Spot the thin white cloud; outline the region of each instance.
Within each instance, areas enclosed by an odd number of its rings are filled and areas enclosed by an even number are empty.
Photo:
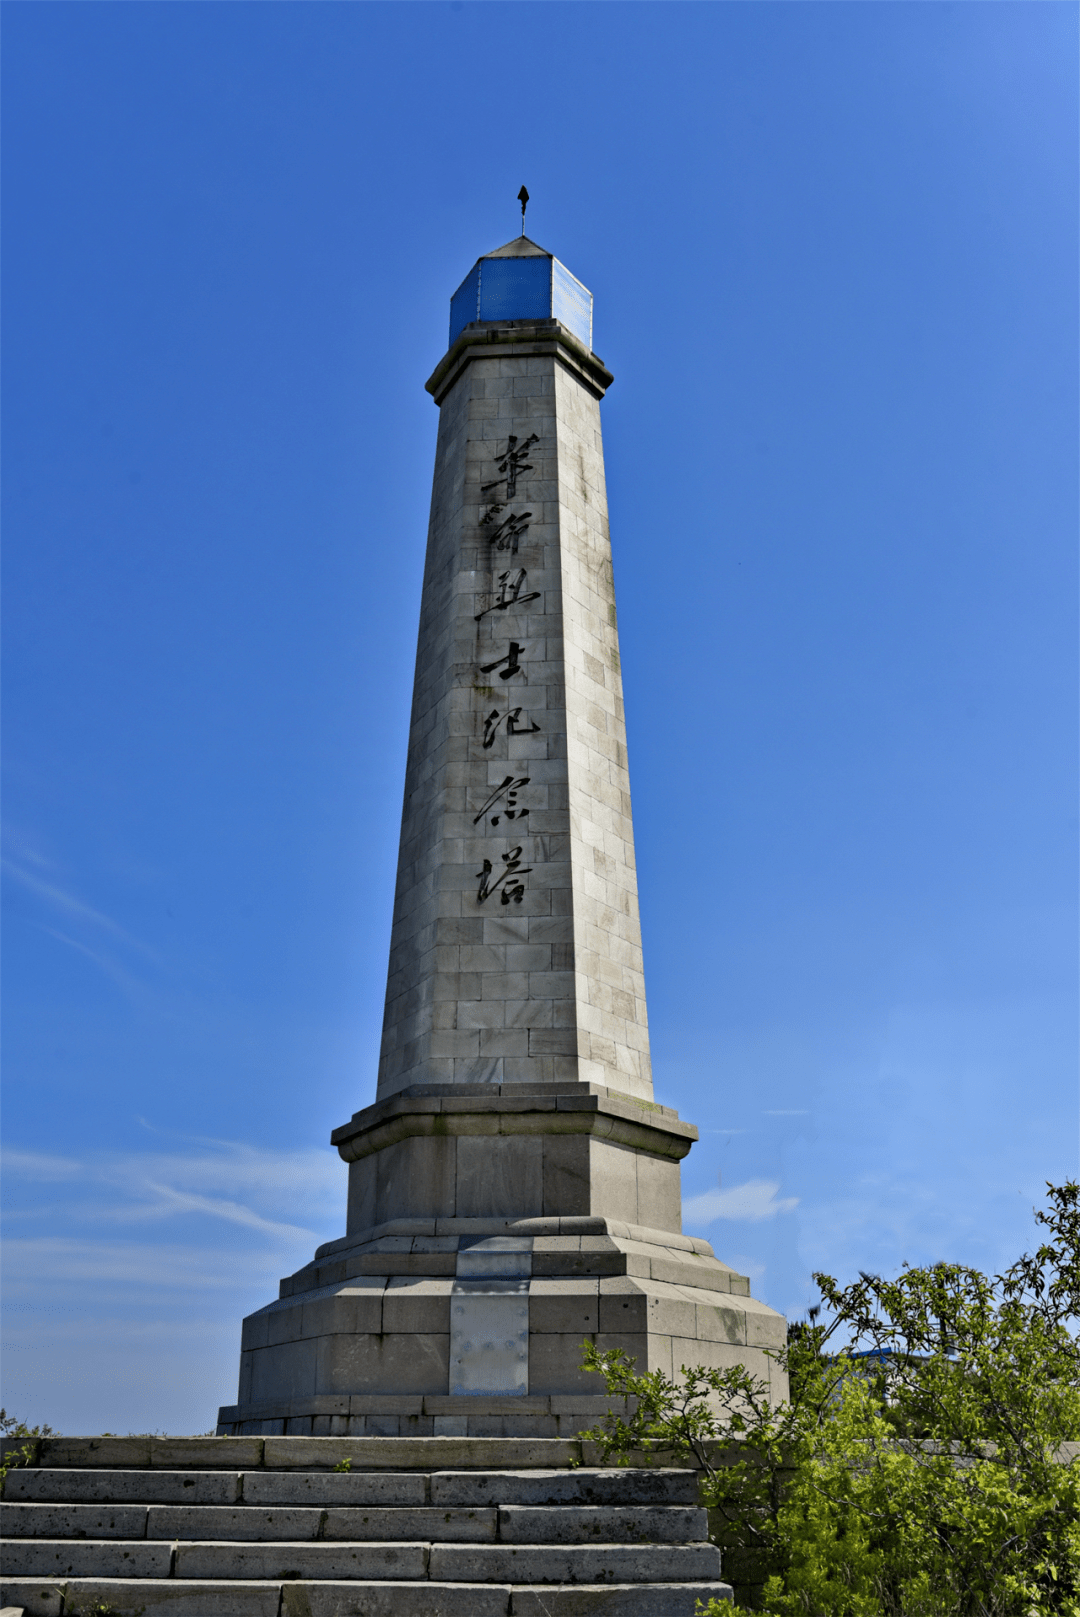
[[[112,1242],[58,1237],[5,1240],[5,1284],[26,1292],[28,1301],[40,1296],[43,1287],[51,1283],[121,1283],[153,1288],[193,1290],[248,1287],[263,1277],[266,1283],[277,1274],[281,1254],[277,1250],[258,1257],[250,1253],[191,1246],[180,1243]]]
[[[3,1173],[38,1181],[53,1181],[78,1178],[83,1173],[83,1165],[71,1159],[8,1149],[2,1154]]]
[[[84,944],[53,928],[38,923],[34,923],[38,930],[86,956],[106,975],[120,987],[130,992],[140,990],[140,984],[126,971],[107,955]]]
[[[684,1203],[684,1221],[691,1225],[707,1225],[719,1220],[761,1221],[793,1211],[798,1204],[798,1198],[778,1198],[779,1183],[771,1180],[755,1179],[738,1185],[706,1192],[687,1199]]]
[[[267,1219],[237,1201],[221,1198],[213,1198],[182,1191],[171,1186],[147,1181],[144,1188],[149,1195],[157,1197],[157,1201],[147,1201],[132,1208],[114,1211],[110,1216],[122,1222],[136,1222],[148,1218],[163,1218],[185,1213],[199,1213],[275,1236],[305,1236],[316,1240],[315,1232],[301,1226]]]
[[[346,1170],[336,1153],[312,1147],[287,1152],[225,1142],[196,1151],[107,1153],[84,1160],[23,1151],[5,1151],[2,1160],[5,1175],[24,1184],[78,1185],[80,1193],[78,1208],[65,1201],[63,1211],[66,1220],[133,1225],[193,1214],[256,1231],[276,1241],[317,1240],[314,1226],[336,1211],[344,1212]],[[14,1215],[21,1220],[57,1209],[28,1205],[26,1199]],[[284,1207],[306,1222],[283,1222],[279,1215]]]
[[[5,857],[1,862],[8,875],[41,898],[68,914],[90,922],[152,955],[152,950],[131,935],[109,916],[87,904],[70,892],[53,882],[49,882],[25,869],[13,859]]]

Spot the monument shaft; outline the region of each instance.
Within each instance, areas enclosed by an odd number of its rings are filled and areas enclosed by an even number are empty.
[[[430,383],[440,413],[378,1097],[417,1083],[596,1082],[645,1099],[652,1095],[619,657],[599,413],[609,374],[569,333],[550,322],[543,326],[475,331]]]
[[[644,1370],[745,1362],[783,1389],[766,1351],[784,1341],[783,1318],[750,1297],[748,1281],[717,1260],[707,1242],[681,1235],[680,1165],[698,1131],[653,1101],[599,404],[612,377],[591,349],[591,295],[551,256],[523,237],[479,261],[451,302],[451,347],[427,385],[440,410],[377,1099],[331,1135],[350,1172],[347,1231],[281,1285],[281,1297],[244,1321],[239,1401],[220,1412],[220,1432],[565,1436],[592,1422],[605,1406],[596,1378],[581,1372],[582,1340],[625,1349]]]

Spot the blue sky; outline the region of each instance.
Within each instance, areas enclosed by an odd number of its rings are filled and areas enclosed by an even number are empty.
[[[448,298],[475,259],[516,232],[518,187],[530,188],[529,231],[594,291],[596,348],[617,378],[603,408],[657,1095],[702,1129],[684,1172],[686,1219],[774,1305],[798,1316],[817,1268],[842,1276],[946,1257],[994,1268],[1025,1246],[1043,1181],[1076,1174],[1076,7],[1052,4],[503,4],[6,5],[5,65],[5,1404],[68,1431],[205,1430],[235,1391],[240,1319],[343,1224],[345,1176],[328,1131],[373,1098],[436,415],[422,384],[445,349]]]

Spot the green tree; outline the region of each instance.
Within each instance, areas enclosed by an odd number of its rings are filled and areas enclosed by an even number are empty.
[[[656,1372],[639,1375],[624,1354],[587,1348],[585,1362],[624,1404],[591,1433],[609,1457],[629,1464],[636,1455],[692,1458],[702,1471],[702,1491],[740,1601],[785,1617],[1080,1617],[1080,1207],[1080,1185],[1049,1186],[1048,1206],[1035,1213],[1043,1240],[1001,1275],[991,1277],[959,1264],[906,1269],[893,1281],[866,1274],[849,1287],[817,1274],[824,1307],[792,1331],[781,1358],[790,1378],[790,1399],[773,1410],[764,1384],[741,1367],[720,1371],[684,1367],[677,1383]],[[730,1617],[732,1608],[714,1603],[701,1609]]]

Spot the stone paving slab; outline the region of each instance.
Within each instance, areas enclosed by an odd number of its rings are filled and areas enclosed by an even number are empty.
[[[324,1541],[338,1540],[391,1542],[401,1540],[455,1541],[460,1542],[494,1542],[497,1536],[497,1516],[495,1508],[455,1509],[451,1510],[431,1508],[408,1510],[346,1508],[327,1510],[322,1536]]]
[[[123,1582],[81,1579],[67,1583],[64,1616],[103,1604],[119,1617],[145,1617],[160,1613],[164,1617],[278,1617],[280,1602],[280,1585],[275,1582],[196,1582],[127,1580]],[[26,1617],[39,1617],[29,1607]]]
[[[576,1440],[534,1438],[394,1437],[269,1437],[257,1440],[264,1445],[263,1465],[268,1469],[299,1470],[331,1469],[346,1458],[355,1469],[421,1470],[534,1468],[566,1466],[582,1461],[581,1444]],[[246,1441],[225,1439],[215,1441]]]
[[[666,1506],[536,1506],[506,1505],[498,1508],[498,1535],[500,1542],[525,1544],[656,1543],[691,1545],[708,1540],[708,1516],[706,1510],[694,1507]]]
[[[283,1584],[281,1617],[509,1617],[511,1594],[509,1586],[468,1584],[365,1582]]]
[[[431,1578],[446,1581],[503,1581],[536,1584],[557,1583],[680,1582],[720,1576],[720,1552],[708,1543],[685,1546],[612,1544],[602,1545],[471,1545],[433,1544],[430,1549],[429,1569]]]
[[[263,1439],[258,1437],[156,1437],[151,1439],[150,1463],[152,1467],[164,1469],[217,1469],[234,1467],[238,1470],[263,1464]]]
[[[279,1508],[265,1509],[242,1504],[229,1507],[197,1507],[171,1506],[149,1507],[147,1539],[172,1541],[285,1542],[313,1541],[319,1538],[323,1512],[316,1508]]]
[[[131,1470],[90,1470],[84,1471],[35,1467],[8,1472],[5,1482],[4,1501],[16,1502],[223,1505],[235,1503],[240,1496],[240,1472],[182,1472]]]
[[[37,1452],[36,1465],[44,1467],[71,1467],[148,1468],[150,1464],[150,1438],[87,1437],[61,1438],[43,1439]]]
[[[250,1471],[242,1475],[242,1497],[246,1505],[314,1505],[320,1508],[334,1506],[421,1507],[429,1502],[428,1474],[413,1472],[276,1472]],[[464,1505],[474,1504],[473,1500],[463,1500]]]
[[[6,1607],[9,1603],[17,1609],[22,1608],[29,1617],[60,1617],[63,1601],[63,1585],[29,1580],[3,1578],[0,1582],[0,1600]]]
[[[494,1542],[497,1535],[496,1507],[447,1509],[427,1507],[401,1509],[376,1507],[340,1508],[263,1508],[245,1504],[233,1507],[150,1507],[145,1536],[151,1539],[250,1542],[342,1541],[371,1543],[416,1542],[434,1539],[470,1542]]]
[[[269,1543],[204,1542],[180,1543],[176,1551],[176,1577],[181,1578],[238,1578],[289,1581],[325,1580],[422,1580],[428,1577],[429,1544],[422,1542],[392,1544],[303,1542]],[[456,1548],[480,1549],[487,1546],[449,1546]],[[472,1574],[464,1574],[465,1581],[478,1581]]]
[[[698,1473],[684,1469],[633,1470],[617,1468],[580,1468],[573,1469],[516,1471],[432,1473],[431,1480],[431,1504],[451,1506],[494,1504],[551,1505],[601,1504],[616,1505],[649,1504],[695,1505],[698,1497]]]
[[[147,1506],[106,1506],[59,1503],[9,1503],[5,1500],[0,1506],[0,1532],[4,1539],[41,1538],[58,1540],[64,1538],[93,1539],[141,1539],[146,1538]]]
[[[4,1541],[0,1546],[0,1556],[5,1567],[17,1567],[20,1580],[40,1577],[53,1580],[73,1577],[138,1578],[168,1578],[171,1570],[172,1550],[170,1544],[149,1542],[22,1539]]]
[[[545,1586],[539,1588],[515,1587],[512,1592],[511,1617],[695,1617],[698,1602],[705,1603],[710,1599],[732,1601],[733,1593],[730,1585],[717,1581],[670,1584],[649,1587],[636,1584],[601,1585],[580,1585],[555,1589]]]

